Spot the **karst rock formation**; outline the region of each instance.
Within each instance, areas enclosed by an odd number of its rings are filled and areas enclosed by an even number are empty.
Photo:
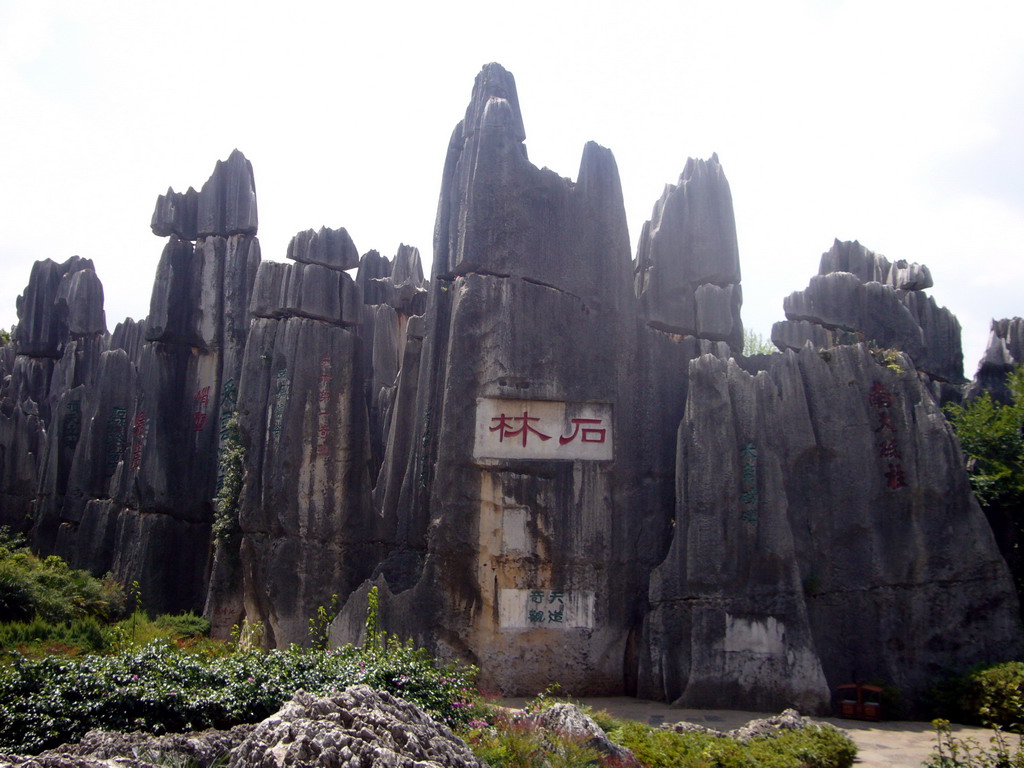
[[[743,357],[741,273],[731,194],[719,157],[687,161],[677,183],[666,186],[631,253],[617,165],[608,148],[586,144],[575,181],[531,164],[515,80],[496,63],[478,74],[465,115],[452,133],[444,165],[429,280],[417,248],[402,243],[391,257],[358,250],[346,228],[321,226],[296,233],[282,262],[260,260],[254,168],[236,149],[198,191],[159,195],[150,227],[164,240],[147,319],[106,328],[102,288],[91,260],[39,261],[19,302],[16,338],[0,348],[0,524],[28,533],[36,550],[139,585],[150,610],[203,610],[221,637],[243,622],[263,624],[266,645],[303,643],[319,606],[337,605],[331,643],[361,642],[369,589],[378,587],[381,624],[439,654],[479,664],[483,685],[510,694],[533,694],[555,680],[575,694],[634,694],[700,706],[827,711],[835,685],[882,680],[913,702],[943,674],[1024,650],[1017,594],[991,529],[971,492],[961,450],[940,405],[999,388],[1021,356],[1021,320],[998,321],[975,383],[964,380],[959,322],[925,293],[933,279],[924,265],[890,261],[855,242],[835,242],[807,287],[785,298],[785,319],[772,329],[779,354]]]

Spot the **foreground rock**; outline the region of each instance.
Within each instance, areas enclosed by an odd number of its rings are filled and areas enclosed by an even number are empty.
[[[124,733],[113,731],[90,731],[77,743],[63,745],[30,758],[9,758],[12,765],[30,766],[36,764],[50,768],[80,766],[84,768],[99,765],[143,766],[151,764],[164,765],[188,765],[194,768],[208,768],[220,762],[256,728],[254,724],[236,726],[228,731],[208,730],[190,733],[157,735],[141,732]],[[0,765],[5,765],[1,757]]]
[[[271,768],[275,766],[294,768],[315,768],[329,765],[400,768],[446,767],[451,768],[484,768],[463,741],[454,735],[448,727],[438,723],[413,704],[360,684],[328,697],[318,697],[301,691],[279,712],[260,723],[248,738],[232,754],[228,768]]]
[[[726,731],[718,730],[697,724],[684,721],[672,724],[663,724],[660,728],[678,733],[692,733],[696,732],[719,737],[734,739],[743,743],[756,738],[775,735],[783,731],[812,728],[824,731],[835,731],[845,734],[845,732],[829,723],[821,722],[809,717],[801,716],[797,710],[790,708],[777,715],[766,718],[752,720],[737,728]]]
[[[532,721],[540,728],[596,750],[615,759],[617,765],[623,768],[636,767],[641,765],[630,750],[611,741],[603,729],[589,716],[574,704],[558,703],[531,716]]]

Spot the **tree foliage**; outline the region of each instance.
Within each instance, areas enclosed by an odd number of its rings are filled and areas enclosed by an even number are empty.
[[[772,342],[761,334],[749,328],[744,328],[744,340],[743,355],[748,357],[753,355],[764,354],[771,354],[779,351]]]
[[[1024,515],[1020,508],[1024,498],[1024,368],[1018,367],[1006,380],[1012,396],[1011,405],[1004,405],[994,400],[986,393],[964,406],[951,404],[946,407],[947,414],[956,431],[963,449],[968,458],[968,465],[972,486],[981,504],[987,508],[996,506],[1017,508],[1017,517]]]

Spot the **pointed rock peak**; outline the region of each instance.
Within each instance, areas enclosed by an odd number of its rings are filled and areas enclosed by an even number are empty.
[[[724,178],[724,172],[716,152],[709,159],[705,160],[697,158],[688,158],[678,182],[680,186],[692,179],[701,178]]]
[[[404,244],[400,244],[393,263],[392,280],[395,286],[410,285],[419,288],[424,286],[424,277],[420,255],[418,248]]]
[[[484,66],[476,78],[470,103],[467,109],[464,121],[464,130],[467,137],[473,135],[482,124],[494,125],[498,122],[510,126],[516,139],[521,142],[525,140],[525,132],[514,77],[498,63],[489,63]],[[507,102],[509,113],[495,112],[490,106],[495,99]]]
[[[210,235],[255,234],[257,230],[257,212],[255,183],[252,165],[239,150],[234,149],[226,161],[218,161],[213,174],[199,191],[197,230],[198,236]]]

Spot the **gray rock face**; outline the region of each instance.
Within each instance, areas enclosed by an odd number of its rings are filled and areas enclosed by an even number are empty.
[[[251,735],[234,751],[228,764],[230,768],[285,766],[293,768],[314,768],[325,765],[393,766],[397,768],[416,768],[420,766],[442,766],[446,768],[484,768],[464,742],[413,704],[361,685],[352,687],[332,696],[320,698],[301,692],[279,712],[258,725]]]
[[[353,279],[343,272],[316,264],[264,262],[257,276],[251,307],[252,314],[259,317],[277,318],[284,317],[305,317],[334,324],[348,326],[357,325],[361,320],[362,301],[356,284]]]
[[[886,258],[869,250],[856,241],[841,242],[836,239],[831,250],[822,255],[818,275],[825,275],[837,272],[848,272],[856,275],[861,282],[878,282],[900,290],[917,291],[933,287],[932,275],[926,266],[901,260],[892,263]]]
[[[457,128],[445,170],[436,230],[434,277],[423,328],[411,318],[390,419],[385,457],[375,491],[390,549],[375,573],[384,623],[400,634],[419,637],[443,655],[472,658],[484,669],[485,683],[510,691],[538,690],[555,676],[575,691],[623,691],[622,661],[640,608],[631,598],[663,550],[657,542],[670,523],[663,501],[672,497],[672,438],[686,383],[672,378],[698,350],[697,340],[671,337],[640,324],[631,287],[625,218],[613,162],[606,150],[588,144],[577,184],[528,164],[521,143],[522,130],[511,80],[491,65],[477,80],[469,112],[481,122]],[[334,641],[357,640],[368,583],[353,594],[334,626]],[[558,318],[557,334],[547,319]]]
[[[359,254],[346,228],[334,229],[322,227],[318,232],[311,229],[299,233],[293,237],[288,246],[287,258],[303,263],[323,265],[335,270],[347,270],[359,266]]]
[[[958,444],[941,412],[904,357],[905,374],[879,365],[861,344],[834,348],[824,359],[812,348],[775,357],[769,370],[752,377],[733,363],[704,357],[691,364],[687,408],[679,433],[676,533],[668,555],[652,576],[644,634],[640,694],[677,701],[684,706],[740,706],[772,708],[791,700],[807,712],[827,709],[831,687],[852,680],[879,678],[897,686],[911,702],[928,687],[929,669],[967,664],[967,658],[1000,658],[1021,643],[1012,619],[1016,602],[1008,575],[968,485]],[[967,607],[985,604],[984,612]]]
[[[151,223],[152,232],[159,237],[173,237],[190,242],[204,236],[256,235],[258,223],[255,184],[252,165],[239,150],[234,149],[226,161],[218,161],[213,174],[198,193],[191,187],[184,193],[175,193],[170,187],[165,195],[158,196]]]
[[[74,273],[83,270],[93,271],[93,263],[76,255],[60,265],[48,259],[36,263],[33,267],[28,287],[18,299],[18,322],[15,337],[19,354],[35,357],[57,358],[61,355],[64,345],[72,333],[68,322],[75,322],[75,334],[104,333],[102,286],[97,290],[98,281],[94,276],[73,280]]]
[[[967,389],[966,398],[971,400],[987,391],[996,401],[1006,404],[1012,403],[1012,396],[1006,384],[1006,377],[1016,366],[1024,363],[1024,320],[1018,317],[998,320],[993,320],[985,353],[980,361],[972,384]]]
[[[237,234],[252,235],[256,233],[258,225],[255,183],[252,164],[235,148],[226,161],[218,161],[212,176],[202,187],[198,196],[196,229],[198,236],[212,235],[229,236]]]
[[[779,348],[799,349],[803,342],[809,340],[818,347],[869,341],[883,348],[895,348],[909,355],[917,368],[939,382],[957,385],[964,383],[959,323],[950,311],[939,306],[921,290],[932,285],[931,273],[922,265],[899,261],[894,264],[856,242],[837,242],[822,256],[819,275],[812,277],[808,287],[787,297],[783,303],[787,319],[800,325],[791,326],[781,325],[773,331],[773,340]],[[822,330],[814,330],[808,326],[819,326]]]
[[[386,303],[386,287],[375,280],[387,277],[391,274],[392,265],[390,260],[382,256],[374,249],[361,256],[357,273],[356,281],[360,289],[365,304],[374,305]]]
[[[636,291],[644,316],[651,325],[667,332],[693,335],[729,343],[738,353],[742,348],[743,331],[739,313],[741,298],[739,290],[740,271],[731,193],[717,156],[707,161],[689,159],[677,185],[668,185],[641,234],[635,266]]]
[[[798,352],[808,341],[816,349],[830,348],[835,344],[834,333],[823,326],[806,320],[797,320],[795,321],[783,321],[773,324],[771,335],[771,341],[781,350],[790,349]]]
[[[387,304],[403,315],[407,316],[424,314],[426,305],[427,291],[418,248],[401,244],[393,262],[391,274],[383,277],[372,279],[374,297],[378,299],[380,304]]]
[[[184,193],[175,193],[173,189],[169,187],[167,193],[158,197],[151,223],[151,228],[154,234],[160,237],[174,236],[180,239],[194,241],[198,238],[197,225],[199,194],[192,186]]]

